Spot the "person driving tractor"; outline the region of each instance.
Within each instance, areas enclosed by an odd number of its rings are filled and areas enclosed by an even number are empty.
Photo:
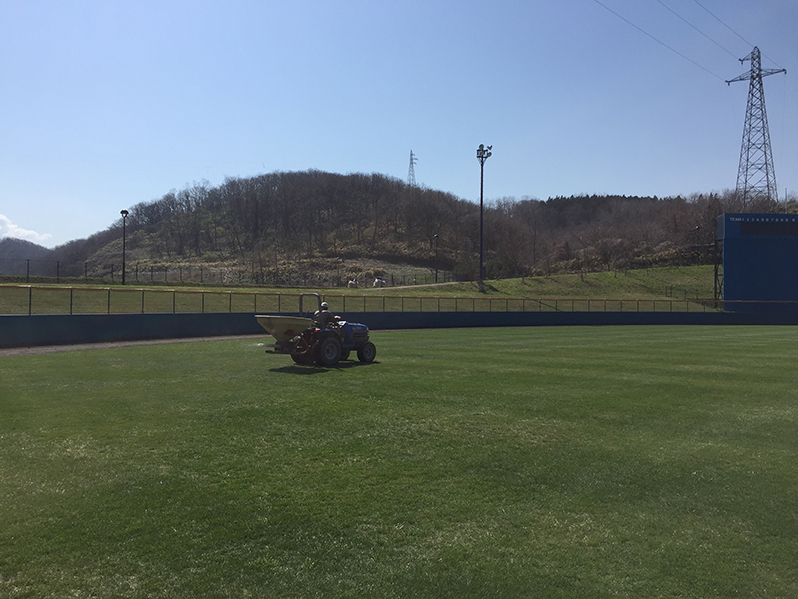
[[[316,326],[321,329],[329,328],[339,317],[333,315],[329,310],[328,302],[322,302],[320,306],[320,310],[316,311],[314,315],[313,321]]]

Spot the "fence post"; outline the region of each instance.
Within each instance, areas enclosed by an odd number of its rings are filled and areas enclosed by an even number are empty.
[[[73,313],[73,289],[74,288],[70,287],[70,291],[69,310],[69,314],[72,315]]]
[[[145,291],[142,287],[141,294],[141,314],[145,314]]]
[[[172,291],[173,301],[173,314],[176,313],[176,290],[174,290]]]
[[[28,315],[30,316],[32,313],[32,287],[29,287],[28,309]]]
[[[107,290],[107,314],[110,314],[111,304],[111,291],[110,286]]]
[[[203,290],[201,293],[201,299],[202,313],[204,313],[205,303],[205,293]]]
[[[232,291],[230,291],[229,294],[229,313],[232,313]]]

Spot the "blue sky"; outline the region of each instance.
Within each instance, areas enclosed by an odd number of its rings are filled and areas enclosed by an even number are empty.
[[[197,182],[222,183],[227,176],[245,177],[281,170],[381,173],[406,180],[411,149],[417,157],[416,182],[478,202],[480,169],[474,153],[479,143],[493,144],[493,155],[485,165],[485,199],[559,196],[577,194],[673,195],[726,190],[735,187],[748,87],[747,83],[725,84],[750,68],[738,61],[759,46],[765,67],[789,70],[764,81],[776,176],[780,194],[798,192],[798,84],[791,83],[796,73],[798,4],[795,0],[480,0],[325,1],[49,0],[0,0],[0,236],[20,237],[51,247],[101,231],[119,218],[119,211]]]

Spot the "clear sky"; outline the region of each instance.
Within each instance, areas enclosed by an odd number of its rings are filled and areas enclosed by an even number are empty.
[[[750,70],[738,61],[759,46],[765,68],[786,68],[789,72],[765,78],[765,92],[779,195],[798,188],[798,71],[798,0],[355,0],[0,0],[0,236],[20,237],[51,247],[103,230],[119,218],[119,211],[203,180],[218,186],[227,176],[247,177],[270,172],[316,169],[340,173],[379,173],[407,180],[410,150],[417,156],[416,182],[473,201],[479,200],[478,144],[493,144],[493,156],[485,163],[485,198],[546,198],[571,194],[682,195],[735,188],[749,84],[724,82]]]

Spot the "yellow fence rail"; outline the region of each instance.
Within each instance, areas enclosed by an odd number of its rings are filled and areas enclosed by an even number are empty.
[[[120,314],[252,312],[263,313],[294,313],[300,310],[300,293],[284,293],[248,291],[215,291],[176,289],[75,287],[23,285],[1,285],[0,290],[0,314],[15,315],[64,314]],[[721,310],[723,302],[710,299],[650,299],[492,297],[479,296],[469,297],[414,295],[410,296],[390,295],[351,295],[321,294],[333,312],[426,312],[431,311],[476,312],[480,311],[495,312],[702,312]],[[306,301],[303,306],[305,310],[316,308]]]

